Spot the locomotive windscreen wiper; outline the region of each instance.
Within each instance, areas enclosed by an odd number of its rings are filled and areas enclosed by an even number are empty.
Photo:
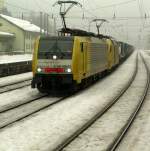
[[[48,50],[51,50],[49,51],[54,53],[57,52],[63,52],[60,50],[62,49],[58,47],[58,41],[56,40],[52,47]]]

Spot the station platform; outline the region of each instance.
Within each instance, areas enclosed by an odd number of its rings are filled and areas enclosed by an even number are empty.
[[[24,54],[22,55],[1,55],[0,58],[0,77],[2,77],[18,74],[28,72],[32,71],[31,70],[32,58],[32,54]]]

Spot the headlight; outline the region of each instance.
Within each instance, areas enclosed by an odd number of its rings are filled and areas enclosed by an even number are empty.
[[[66,71],[69,73],[73,72],[72,71],[69,67]]]
[[[56,54],[55,56],[54,54],[53,59],[56,60],[57,58]]]
[[[40,72],[43,70],[40,68],[38,68],[37,71]]]

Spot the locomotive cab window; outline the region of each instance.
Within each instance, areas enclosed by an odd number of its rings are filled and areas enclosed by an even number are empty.
[[[72,55],[73,47],[73,38],[67,37],[59,38],[61,37],[52,37],[54,38],[40,39],[39,45],[38,58],[41,59],[51,59],[53,55],[57,55],[58,59],[71,59]]]

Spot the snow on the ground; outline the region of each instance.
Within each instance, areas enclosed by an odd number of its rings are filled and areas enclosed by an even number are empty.
[[[35,89],[31,89],[31,86],[27,86],[29,87],[24,87],[16,90],[10,91],[9,92],[0,94],[0,111],[2,111],[14,106],[18,105],[19,104],[23,104],[21,103],[27,102],[33,99],[44,95],[42,94],[41,94]]]
[[[135,121],[131,127],[129,131],[123,140],[120,145],[117,149],[119,151],[149,151],[150,149],[150,116],[150,89],[149,91],[144,104]],[[144,59],[145,58],[148,64],[150,70],[150,56],[146,55],[144,55]],[[142,54],[144,54],[143,52]]]
[[[0,78],[0,87],[14,83],[20,82],[24,80],[27,80],[32,79],[32,73],[30,72],[26,72],[28,73],[19,74],[5,77]]]
[[[0,55],[0,64],[5,64],[17,62],[30,61],[32,60],[32,54],[25,54],[21,55]]]
[[[117,136],[118,133],[127,121],[139,102],[145,88],[147,76],[146,78],[146,71],[144,65],[140,59],[138,73],[136,77],[134,82],[131,85],[131,86],[126,92],[114,106],[102,117],[88,129],[73,142],[66,148],[65,147],[64,151],[101,151],[108,150],[108,148]],[[129,151],[126,148],[125,151]]]
[[[26,151],[44,151],[48,150],[49,151],[53,149],[65,138],[66,138],[79,128],[84,123],[92,117],[109,102],[111,101],[114,96],[119,93],[126,83],[132,76],[135,69],[135,61],[136,53],[134,53],[129,59],[112,74],[91,87],[90,88],[75,96],[67,99],[64,101],[58,104],[40,112],[36,114],[31,118],[31,117],[21,122],[19,122],[12,126],[7,128],[0,132],[0,150]]]
[[[8,111],[0,114],[0,127],[2,127],[6,125],[6,124],[10,124],[10,122],[14,122],[14,121],[32,113],[39,110],[40,109],[49,105],[55,102],[59,99],[61,98],[51,97],[47,97],[44,99],[42,98],[28,104],[26,104],[15,109],[11,110]]]

